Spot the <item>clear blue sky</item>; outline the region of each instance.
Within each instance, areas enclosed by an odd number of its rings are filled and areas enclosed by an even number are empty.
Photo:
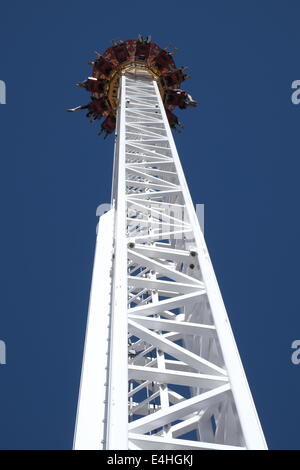
[[[299,423],[300,366],[291,364],[291,342],[300,338],[299,261],[299,137],[300,107],[291,104],[291,82],[300,78],[299,47],[299,1],[217,0],[174,2],[113,1],[14,1],[1,4],[0,35],[0,78],[7,84],[7,105],[0,105],[1,167],[0,201],[1,205],[1,255],[0,338],[7,343],[7,365],[0,367],[0,449],[71,449],[94,251],[97,205],[110,200],[113,137],[103,141],[82,113],[68,114],[64,109],[88,102],[88,94],[72,85],[88,76],[94,49],[103,52],[113,38],[136,38],[138,33],[151,34],[154,41],[163,47],[170,42],[179,48],[175,58],[178,65],[188,65],[193,78],[185,86],[199,102],[198,108],[185,111],[180,116],[186,128],[176,141],[194,201],[205,204],[206,239],[268,443],[271,448],[300,448]]]

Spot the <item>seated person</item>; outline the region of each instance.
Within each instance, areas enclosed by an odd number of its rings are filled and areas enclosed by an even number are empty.
[[[170,111],[168,110],[166,110],[166,114],[171,128],[175,129],[178,132],[180,132],[177,128],[176,126],[180,126],[178,127],[184,128],[184,127],[178,120],[177,116]]]
[[[116,118],[112,115],[110,113],[102,123],[101,125],[101,129],[98,135],[101,135],[102,131],[106,133],[104,137],[105,138],[114,131],[114,130],[116,126]]]
[[[102,116],[107,116],[109,113],[109,107],[106,100],[102,98],[99,99],[97,98],[92,97],[92,101],[86,105],[82,105],[74,108],[69,109],[66,111],[73,112],[83,109],[88,109],[88,114],[87,112],[86,117],[94,117],[94,120],[98,119]]]
[[[136,47],[135,60],[140,61],[144,61],[148,59],[150,51],[150,43],[148,43],[137,41]]]
[[[109,77],[110,74],[114,68],[113,64],[102,56],[94,62],[92,62],[92,65],[94,65],[93,74],[93,76],[98,76],[99,74],[105,76],[105,77]]]
[[[129,55],[126,44],[124,42],[113,47],[113,49],[115,56],[119,63],[122,63],[128,60],[129,59]]]
[[[164,73],[163,76],[162,80],[165,84],[167,87],[175,85],[179,86],[178,85],[191,76],[184,74],[185,67],[181,67],[180,69]]]
[[[77,87],[84,88],[88,91],[92,93],[104,93],[105,87],[107,83],[107,81],[106,80],[94,77],[88,77],[88,79],[83,82],[80,82],[76,84]]]
[[[178,106],[181,109],[185,109],[189,106],[196,106],[197,102],[192,99],[191,95],[180,89],[168,89],[167,92],[166,103],[174,106]]]

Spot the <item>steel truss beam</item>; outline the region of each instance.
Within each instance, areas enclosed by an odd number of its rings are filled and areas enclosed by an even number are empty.
[[[104,262],[103,285],[111,284],[110,294],[103,298],[101,309],[110,311],[106,356],[92,360],[103,365],[93,377],[103,377],[98,396],[103,398],[103,381],[106,385],[105,396],[97,416],[103,419],[90,442],[80,440],[89,422],[94,422],[95,394],[88,393],[86,384],[91,384],[84,372],[92,362],[88,355],[84,361],[74,448],[126,449],[266,449],[266,444],[205,243],[194,209],[156,82],[146,71],[137,70],[123,74],[120,84],[113,185],[113,239],[102,238],[107,247],[113,246],[114,256],[108,260],[106,250],[102,249],[102,259],[97,255],[95,262],[97,270]],[[90,309],[99,285],[93,281]],[[87,332],[86,349],[90,343]],[[81,421],[82,409],[86,418]],[[105,378],[103,370],[109,372]]]

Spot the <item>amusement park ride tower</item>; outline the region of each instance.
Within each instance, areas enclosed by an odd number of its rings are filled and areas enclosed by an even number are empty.
[[[266,444],[201,229],[194,208],[171,131],[179,123],[172,111],[176,106],[183,108],[196,104],[189,95],[179,88],[185,77],[183,68],[177,69],[172,54],[140,36],[138,40],[118,41],[94,62],[92,77],[79,85],[92,93],[92,102],[86,107],[90,118],[106,117],[101,129],[108,134],[116,129],[111,209],[100,218],[98,230],[74,442],[74,449],[173,449],[266,449]]]

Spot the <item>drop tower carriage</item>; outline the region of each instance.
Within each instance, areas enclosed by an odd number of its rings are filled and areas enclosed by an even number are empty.
[[[193,98],[181,89],[181,84],[186,78],[185,69],[176,67],[172,53],[139,36],[138,40],[117,41],[94,61],[92,76],[78,86],[86,88],[92,95],[90,104],[72,109],[87,109],[87,114],[93,121],[103,117],[100,133],[107,135],[115,131],[114,167],[111,209],[100,218],[98,229],[74,440],[74,449],[156,449],[178,450],[209,449],[267,449],[264,437],[201,229],[194,208],[170,128],[182,127],[173,111],[177,106],[182,109],[197,105]]]

